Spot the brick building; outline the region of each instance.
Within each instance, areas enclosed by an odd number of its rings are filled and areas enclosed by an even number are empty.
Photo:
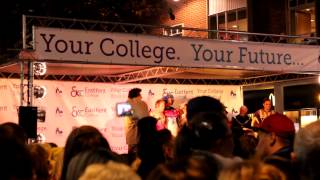
[[[257,33],[278,34],[303,35],[308,36],[319,35],[320,27],[318,24],[320,13],[318,13],[318,9],[320,9],[320,1],[310,0],[270,0],[266,1],[248,0],[167,0],[168,4],[168,14],[163,16],[161,24],[176,27],[178,28],[173,32],[163,30],[168,35],[183,35],[185,32],[179,30],[178,27],[185,27],[215,30],[240,31]],[[211,38],[230,39],[227,34],[222,33],[220,34],[206,34]]]

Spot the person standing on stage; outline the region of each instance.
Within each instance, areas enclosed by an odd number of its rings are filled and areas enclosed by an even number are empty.
[[[134,88],[129,91],[128,96],[128,100],[127,102],[131,105],[132,109],[132,115],[128,116],[126,116],[125,120],[125,124],[126,142],[128,146],[128,153],[131,158],[131,155],[134,160],[137,150],[138,133],[137,126],[138,122],[141,118],[149,116],[149,111],[148,106],[143,100],[142,102],[141,89],[139,88]]]
[[[241,127],[242,128],[251,128],[251,120],[249,116],[248,115],[248,108],[244,105],[240,107],[240,111],[238,115],[235,118],[235,123],[239,124]]]
[[[264,98],[263,101],[263,108],[258,110],[259,111],[256,111],[252,120],[252,127],[259,128],[264,119],[271,115],[275,113],[275,112],[276,111],[272,110],[272,107],[271,100],[267,98]]]
[[[165,109],[164,113],[166,118],[167,128],[171,132],[174,137],[177,135],[179,129],[178,125],[179,117],[180,115],[178,110],[173,107],[174,100],[174,96],[172,94],[168,94],[162,99],[164,99],[166,103],[165,105]]]
[[[162,99],[158,99],[160,100],[157,100],[155,104],[155,109],[149,114],[153,117],[157,119],[157,130],[161,130],[167,128],[167,124],[165,115],[164,111],[165,109],[165,101]]]

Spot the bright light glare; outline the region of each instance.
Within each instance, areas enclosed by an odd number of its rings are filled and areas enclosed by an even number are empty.
[[[33,66],[34,70],[34,74],[37,75],[41,76],[45,74],[47,70],[47,67],[45,62],[34,62]]]

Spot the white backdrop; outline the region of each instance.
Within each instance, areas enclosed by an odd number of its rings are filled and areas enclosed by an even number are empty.
[[[127,147],[125,142],[124,125],[124,120],[115,115],[115,105],[119,102],[123,102],[127,100],[128,91],[132,88],[137,87],[142,89],[143,100],[147,102],[150,108],[153,109],[155,101],[163,97],[163,93],[170,93],[174,96],[175,100],[174,106],[178,108],[181,103],[187,102],[191,98],[196,96],[205,95],[211,96],[220,99],[231,113],[233,109],[237,111],[243,102],[241,86],[194,85],[177,85],[155,84],[133,84],[119,85],[104,83],[72,82],[35,80],[33,85],[42,87],[46,89],[46,93],[43,98],[35,98],[33,105],[38,107],[38,110],[46,112],[44,122],[38,122],[38,132],[44,135],[47,142],[54,142],[63,147],[67,137],[73,128],[82,125],[91,125],[96,127],[102,132],[109,142],[113,150],[119,153],[127,153]],[[16,79],[0,79],[0,123],[11,121],[18,123],[18,116],[17,109],[20,104],[20,80]]]

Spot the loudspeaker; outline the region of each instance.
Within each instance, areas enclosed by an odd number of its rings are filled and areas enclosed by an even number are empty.
[[[29,138],[36,138],[37,136],[37,107],[23,106],[19,106],[19,124],[24,130]]]

